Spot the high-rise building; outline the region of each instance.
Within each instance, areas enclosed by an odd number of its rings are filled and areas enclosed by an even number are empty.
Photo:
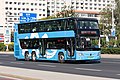
[[[92,11],[90,10],[95,11],[100,11],[108,5],[110,5],[112,3],[113,5],[114,1],[115,0],[69,0],[69,2],[70,6],[76,10],[79,10]],[[66,1],[67,1],[68,0],[66,0]]]
[[[19,23],[19,19],[20,15],[21,12],[26,13],[35,13],[37,14],[37,18],[47,17],[47,2],[44,0],[29,0],[31,1],[27,0],[0,0],[1,4],[0,5],[0,11],[1,9],[0,16],[0,24],[5,27],[8,27],[13,30],[13,27],[14,23]]]
[[[19,23],[20,15],[21,12],[26,13],[36,13],[37,15],[37,19],[43,18],[45,17],[54,15],[62,10],[65,5],[68,7],[68,6],[74,8],[72,9],[79,11],[77,12],[82,11],[87,11],[87,12],[91,11],[98,12],[102,10],[104,8],[109,4],[114,3],[113,1],[115,0],[0,0],[0,35],[3,34],[4,34],[4,30],[7,28],[11,29],[11,31],[14,31],[14,28],[13,27],[15,23]]]

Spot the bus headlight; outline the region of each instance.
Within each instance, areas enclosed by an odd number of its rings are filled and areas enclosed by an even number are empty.
[[[83,53],[79,53],[78,52],[79,56],[83,56]]]
[[[100,53],[99,51],[97,56],[101,56],[101,51]]]

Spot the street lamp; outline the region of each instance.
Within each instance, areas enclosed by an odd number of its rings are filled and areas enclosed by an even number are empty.
[[[6,51],[8,51],[8,45],[10,42],[10,31],[8,25],[8,21],[7,16],[8,18],[11,14],[11,12],[7,11],[6,14],[6,25],[7,23],[4,35],[4,43],[6,46]]]

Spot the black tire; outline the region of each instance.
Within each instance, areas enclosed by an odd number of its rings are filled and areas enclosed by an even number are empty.
[[[17,58],[14,59],[17,61],[19,61],[19,59]]]
[[[99,60],[95,62],[100,63],[102,62]]]
[[[30,60],[29,53],[27,51],[25,54],[25,60],[28,61]]]
[[[58,62],[62,63],[65,62],[65,58],[63,53],[60,53],[58,56]]]
[[[32,55],[31,59],[32,57],[32,61],[36,61],[37,57],[35,52],[33,52]]]

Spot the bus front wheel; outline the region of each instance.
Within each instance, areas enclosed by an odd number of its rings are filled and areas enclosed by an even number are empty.
[[[30,60],[29,53],[27,51],[25,54],[25,60],[28,61]]]
[[[58,56],[58,61],[61,63],[65,62],[64,58],[64,54],[60,53]]]
[[[17,61],[19,61],[19,59],[17,58],[14,59]]]
[[[33,52],[32,55],[32,61],[36,61],[36,57],[37,59],[35,52]]]

